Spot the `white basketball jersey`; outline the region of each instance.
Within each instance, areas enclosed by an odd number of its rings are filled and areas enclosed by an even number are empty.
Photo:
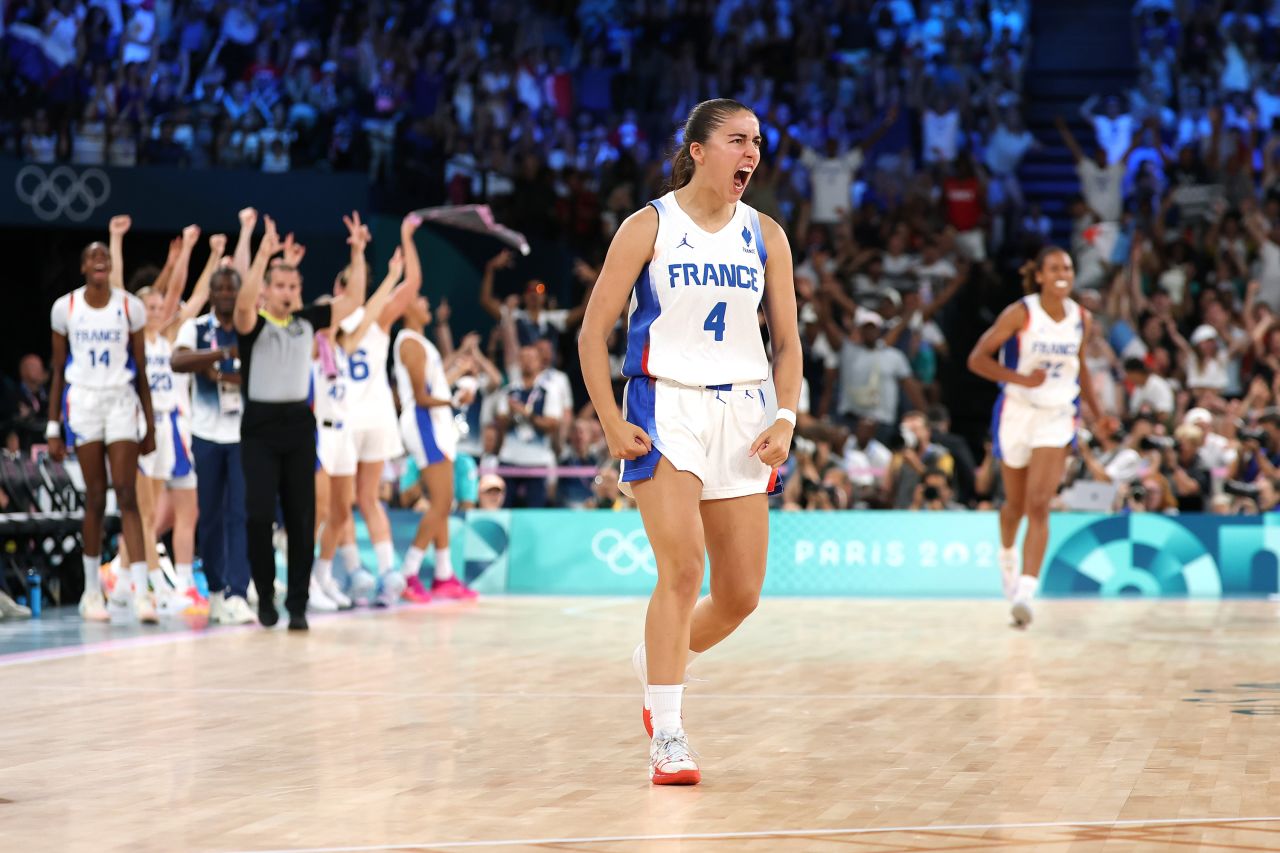
[[[172,369],[171,362],[173,346],[170,340],[163,335],[157,335],[155,339],[146,341],[145,348],[147,367],[146,371],[150,389],[153,411],[157,416],[176,410],[182,414],[187,414],[190,395],[188,380],[189,374],[175,373]]]
[[[101,308],[90,307],[84,295],[87,288],[83,286],[57,299],[51,311],[51,328],[68,338],[68,356],[64,375],[68,385],[85,388],[109,389],[129,385],[136,379],[136,366],[130,344],[130,334],[142,329],[146,323],[145,307],[137,297],[122,290],[113,289],[107,304]]]
[[[394,427],[396,412],[387,373],[387,359],[390,346],[390,338],[380,325],[374,323],[368,329],[356,347],[348,352],[348,379],[346,392],[347,410],[353,423],[359,428],[370,427],[389,424]]]
[[[1083,313],[1078,304],[1068,298],[1064,303],[1066,316],[1059,322],[1049,316],[1041,306],[1039,294],[1032,294],[1022,300],[1029,317],[1023,329],[1006,343],[1001,353],[1004,366],[1025,376],[1038,369],[1046,371],[1045,381],[1035,389],[1013,384],[1005,384],[1004,394],[1034,406],[1047,408],[1073,405],[1079,397],[1079,363],[1083,337]]]
[[[627,348],[623,372],[627,377],[652,376],[695,387],[762,381],[769,375],[769,365],[756,315],[765,287],[765,264],[767,257],[757,211],[739,201],[729,223],[713,234],[701,230],[676,202],[674,191],[651,203],[660,219],[652,259],[637,281],[631,299]]]
[[[413,390],[413,380],[408,373],[401,352],[405,341],[418,341],[426,355],[426,365],[423,373],[426,380],[426,392],[438,400],[448,400],[453,397],[453,392],[449,385],[449,378],[444,372],[444,361],[433,343],[416,332],[411,332],[407,329],[401,329],[396,338],[396,391],[401,399],[401,409],[410,409],[417,397]],[[453,421],[453,412],[450,406],[433,406],[430,411],[441,410]]]
[[[337,374],[331,377],[327,375],[320,360],[315,358],[312,362],[314,397],[314,411],[317,422],[343,423],[347,417],[349,402],[349,364],[348,357],[341,347],[331,347]]]

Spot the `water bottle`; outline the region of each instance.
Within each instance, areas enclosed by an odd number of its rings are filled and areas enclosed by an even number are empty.
[[[30,609],[34,618],[40,618],[41,614],[42,597],[41,592],[42,577],[37,569],[33,567],[28,569],[27,578],[28,596],[30,600]]]

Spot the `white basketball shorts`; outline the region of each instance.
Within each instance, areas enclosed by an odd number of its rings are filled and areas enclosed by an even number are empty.
[[[170,489],[195,489],[197,485],[196,476],[191,448],[191,435],[188,420],[176,410],[157,414],[155,429],[156,451],[139,457],[139,469],[145,476],[165,482]]]
[[[142,412],[135,388],[131,385],[100,389],[71,386],[65,390],[63,400],[63,420],[66,443],[71,447],[97,442],[104,442],[109,445],[121,441],[139,442],[142,437]]]
[[[385,422],[367,427],[350,430],[359,462],[382,462],[400,457],[405,451],[400,435],[400,431],[393,416]]]
[[[631,497],[630,483],[653,478],[660,458],[665,458],[675,469],[692,473],[703,482],[702,500],[714,500],[774,492],[780,484],[777,472],[748,454],[753,442],[768,425],[760,383],[727,386],[691,387],[660,379],[637,377],[629,380],[624,393],[624,418],[647,432],[653,443],[652,451],[636,460],[622,461],[621,491]]]
[[[995,458],[1014,468],[1023,468],[1029,464],[1031,453],[1035,448],[1062,448],[1074,443],[1077,429],[1078,407],[1072,404],[1063,407],[1049,408],[1036,407],[1001,393],[994,407],[991,431]]]
[[[354,431],[347,425],[327,426],[322,422],[318,425],[317,448],[317,458],[319,466],[329,477],[346,477],[355,475],[358,461]]]
[[[420,470],[447,459],[455,460],[458,436],[451,407],[446,406],[426,408],[415,405],[404,410],[400,416],[400,429],[405,449],[414,460]]]

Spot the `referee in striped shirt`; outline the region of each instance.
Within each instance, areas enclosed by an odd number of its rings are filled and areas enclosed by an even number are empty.
[[[263,627],[272,627],[280,618],[274,603],[275,562],[272,537],[278,499],[288,539],[288,592],[289,630],[307,630],[306,610],[314,548],[315,498],[315,419],[307,402],[315,331],[339,322],[364,302],[367,273],[363,255],[370,234],[356,213],[344,218],[351,250],[351,273],[346,290],[328,304],[301,306],[302,277],[297,269],[305,250],[288,238],[282,244],[272,218],[264,217],[266,231],[235,305],[234,322],[239,341],[244,408],[241,424],[241,459],[245,481],[248,554],[253,580],[259,596],[258,615]],[[283,250],[283,260],[272,262],[273,257]]]

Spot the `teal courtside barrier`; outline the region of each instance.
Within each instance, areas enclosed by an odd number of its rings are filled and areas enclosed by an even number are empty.
[[[995,557],[997,523],[994,513],[833,512],[827,513],[778,513],[771,515],[769,562],[764,594],[799,596],[1000,597],[1000,582]],[[1044,595],[1116,597],[1126,595],[1186,597],[1255,596],[1280,593],[1280,515],[1259,517],[1063,514],[1053,515],[1043,586]],[[646,595],[650,590],[657,570],[637,512],[522,510],[472,513],[453,520],[453,563],[479,591],[490,593],[592,595]],[[418,520],[411,512],[391,512],[397,549],[407,546]]]

